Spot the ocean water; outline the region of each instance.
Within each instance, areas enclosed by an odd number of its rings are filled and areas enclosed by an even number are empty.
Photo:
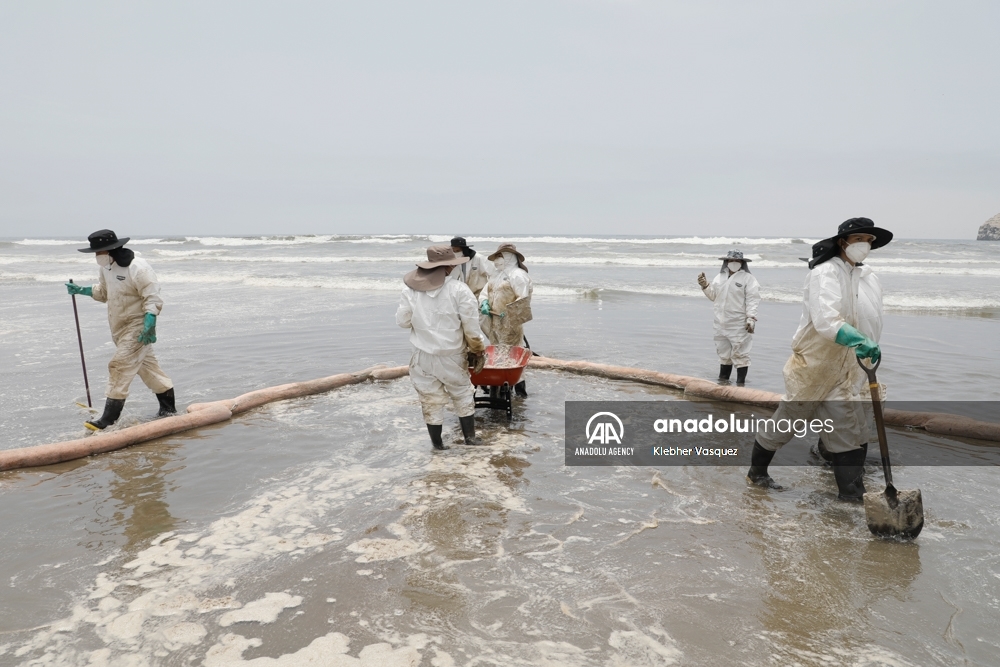
[[[207,664],[301,664],[314,652],[329,664],[498,665],[747,665],[1000,665],[1000,521],[994,494],[1000,478],[994,468],[897,467],[897,486],[923,490],[928,527],[912,545],[872,540],[865,527],[863,508],[838,504],[832,474],[818,466],[777,468],[785,493],[749,489],[736,468],[567,468],[562,465],[563,401],[582,399],[677,399],[669,390],[534,370],[526,372],[530,396],[516,405],[514,422],[480,410],[486,447],[432,455],[409,380],[354,386],[319,396],[266,406],[221,425],[77,462],[1,475],[0,664]],[[261,387],[409,360],[407,337],[393,319],[402,277],[430,243],[447,243],[447,236],[291,236],[285,237],[136,239],[129,244],[158,271],[166,306],[158,324],[157,356],[176,384],[179,405],[228,397]],[[810,239],[469,237],[479,252],[511,240],[523,251],[535,285],[534,316],[525,333],[539,353],[708,377],[717,372],[709,303],[694,278],[718,270],[725,250],[740,247],[764,291],[749,385],[777,391],[796,325]],[[1000,260],[988,242],[899,240],[870,256],[887,294],[881,377],[893,400],[1000,401]],[[93,282],[97,268],[78,240],[21,238],[0,240],[1,449],[81,437],[87,413],[74,405],[85,399],[71,305],[61,282]],[[101,406],[111,345],[104,306],[81,297],[78,304],[94,400]],[[147,420],[156,408],[150,392],[136,381],[121,424]],[[890,429],[892,447],[949,445],[948,439]],[[873,466],[867,482],[876,487],[881,477]],[[445,437],[460,437],[453,419]]]

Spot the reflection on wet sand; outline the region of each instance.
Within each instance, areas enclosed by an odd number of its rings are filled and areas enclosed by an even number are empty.
[[[518,495],[524,469],[530,465],[526,460],[502,451],[492,454],[485,465],[481,458],[457,458],[467,453],[461,451],[454,456],[434,458],[427,473],[412,483],[422,491],[401,522],[432,547],[422,558],[421,566],[408,570],[406,578],[406,588],[400,592],[415,605],[435,614],[452,616],[450,623],[458,622],[467,615],[468,589],[454,567],[463,563],[497,558],[503,555],[503,541],[506,535],[510,506],[502,500]],[[488,450],[468,454],[485,455]],[[484,496],[483,489],[492,489]]]
[[[109,468],[114,474],[108,485],[110,496],[108,503],[112,508],[110,518],[112,530],[119,531],[124,538],[123,550],[129,554],[135,553],[148,545],[149,540],[158,535],[175,529],[179,521],[170,514],[166,496],[175,486],[166,478],[177,469],[172,466],[177,460],[176,445],[154,444],[133,448],[110,461]]]
[[[849,655],[852,650],[862,650],[871,645],[872,605],[890,595],[900,600],[904,599],[921,570],[918,544],[873,540],[865,530],[863,511],[856,505],[847,505],[818,493],[806,503],[800,503],[801,514],[798,519],[778,516],[767,491],[749,487],[745,494],[748,511],[744,528],[751,538],[750,545],[759,556],[764,576],[759,619],[771,652],[790,660],[830,658],[831,647],[838,647]]]

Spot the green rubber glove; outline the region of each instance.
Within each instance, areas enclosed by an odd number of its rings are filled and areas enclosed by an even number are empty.
[[[488,300],[483,302],[480,306],[480,313],[484,315],[490,315],[490,309]]]
[[[92,297],[92,286],[82,286],[72,283],[66,283],[67,290],[70,295],[76,295],[78,294],[87,296]]]
[[[143,330],[138,337],[138,341],[144,345],[152,344],[156,342],[155,328],[156,320],[156,315],[151,313],[146,313],[144,316],[144,326]]]
[[[881,352],[878,344],[863,334],[850,324],[845,323],[838,332],[835,341],[838,344],[854,348],[858,358],[868,358],[875,362],[879,360]]]

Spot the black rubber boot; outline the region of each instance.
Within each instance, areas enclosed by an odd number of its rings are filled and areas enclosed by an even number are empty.
[[[481,440],[475,435],[475,414],[464,417],[460,417],[460,423],[464,438],[465,445],[472,446],[478,446],[483,444]]]
[[[737,386],[744,386],[749,367],[745,365],[745,367],[737,367],[737,378],[736,382]]]
[[[444,444],[442,437],[442,425],[435,425],[427,424],[427,427],[434,449],[439,450],[446,450],[450,448]]]
[[[175,389],[171,388],[162,393],[155,395],[159,403],[159,410],[156,417],[167,417],[176,414],[174,390]]]
[[[833,455],[826,447],[821,437],[818,441],[816,450],[818,454],[823,460],[826,465],[832,465],[833,461]],[[868,443],[864,443],[861,448],[864,453],[864,457],[862,457],[862,464],[867,457],[868,447]]]
[[[821,437],[817,443],[817,452],[822,459],[823,459],[824,463],[828,465],[832,464],[833,456],[826,447]]]
[[[514,385],[514,390],[516,395],[520,397],[527,397],[526,385],[524,380],[522,380]]]
[[[85,427],[93,431],[102,430],[112,425],[119,419],[125,403],[125,399],[117,399],[107,398],[103,414],[99,419],[85,422]]]
[[[840,453],[831,453],[833,470],[838,488],[838,499],[851,502],[862,502],[865,489],[863,481],[864,463],[867,452],[867,443],[860,448]]]
[[[720,367],[720,372],[718,380],[721,382],[728,382],[730,379],[733,367],[733,364],[721,364]]]
[[[751,461],[751,466],[747,474],[747,478],[754,484],[761,487],[779,490],[783,488],[774,481],[769,475],[767,469],[776,452],[765,449],[755,441],[752,452]]]

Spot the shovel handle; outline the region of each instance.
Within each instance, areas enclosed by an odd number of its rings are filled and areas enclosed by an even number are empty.
[[[87,398],[87,404],[89,408],[93,408],[92,403],[84,354],[84,349],[82,343],[82,337],[77,308],[75,293],[71,296],[78,338],[78,342],[80,353]],[[69,284],[73,284],[73,280],[69,278]]]
[[[866,374],[868,376],[870,384],[877,384],[876,376],[875,373],[881,362],[881,356],[879,356],[878,360],[870,367],[865,364],[863,359],[859,357],[855,357],[859,365]]]
[[[865,372],[868,377],[874,415],[879,443],[880,453],[886,484],[886,496],[895,497],[896,491],[892,481],[891,467],[885,429],[879,385],[876,375],[876,369],[880,366],[881,356],[871,367],[867,366],[861,358],[857,358],[858,364]]]

